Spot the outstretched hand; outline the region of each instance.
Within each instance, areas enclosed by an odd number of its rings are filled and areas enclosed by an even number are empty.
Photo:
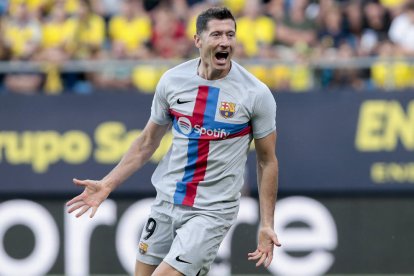
[[[277,236],[273,229],[269,227],[261,227],[259,231],[258,244],[256,251],[248,254],[248,260],[256,262],[256,268],[263,264],[267,268],[272,261],[273,257],[273,252],[274,246],[280,247],[281,245],[278,240]]]
[[[71,213],[76,210],[81,209],[76,215],[76,217],[80,217],[92,207],[92,211],[90,215],[90,219],[94,216],[98,208],[103,201],[108,197],[111,190],[103,186],[100,181],[92,180],[79,180],[74,178],[73,181],[75,185],[82,186],[85,188],[83,192],[66,203],[66,207],[70,207],[67,213]]]

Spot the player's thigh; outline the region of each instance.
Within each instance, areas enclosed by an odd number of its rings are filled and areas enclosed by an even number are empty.
[[[162,262],[156,269],[152,275],[153,276],[164,276],[168,275],[169,276],[183,276],[183,274],[177,270],[167,263],[166,262]]]
[[[135,276],[151,276],[157,267],[156,265],[150,265],[143,263],[139,261],[136,261],[135,270]]]
[[[191,218],[184,223],[176,232],[176,236],[169,252],[164,261],[185,275],[205,275],[209,270],[211,264],[214,260],[220,245],[229,229],[234,222],[237,212],[237,207],[229,212],[209,211],[203,211],[195,214],[191,214]]]
[[[150,265],[154,265],[156,266],[160,264],[169,251],[174,238],[174,231],[172,223],[172,219],[169,215],[169,210],[165,208],[164,203],[156,203],[152,206],[151,213],[146,224],[145,225],[142,232],[136,257],[137,261]]]

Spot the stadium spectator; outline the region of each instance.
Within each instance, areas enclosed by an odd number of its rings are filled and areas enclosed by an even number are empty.
[[[322,26],[318,33],[318,37],[319,41],[323,44],[334,48],[338,48],[341,44],[346,43],[350,43],[350,37],[343,27],[343,19],[341,11],[338,6],[334,6],[323,15],[322,20]]]
[[[361,3],[358,1],[351,1],[345,4],[343,9],[344,17],[344,30],[348,33],[349,37],[349,42],[355,50],[357,55],[364,55],[366,52],[360,52],[362,42],[361,42],[363,34],[363,16]]]
[[[0,35],[0,59],[1,61],[9,59],[8,58],[8,56],[6,48],[4,44],[3,37]],[[1,17],[0,18],[0,34],[4,34],[4,26],[3,28],[4,23]]]
[[[323,25],[323,18],[325,18],[327,13],[333,8],[338,8],[338,1],[334,0],[319,0],[317,5],[317,9],[316,22],[319,27]]]
[[[132,83],[131,78],[132,68],[125,66],[118,66],[115,64],[110,63],[98,72],[89,73],[87,78],[90,80],[95,87],[104,90],[127,91],[132,88]],[[99,57],[104,60],[127,60],[129,57],[126,49],[123,45],[119,43],[115,43],[111,48],[109,53],[107,52],[102,52]]]
[[[73,53],[76,48],[74,41],[76,29],[76,19],[68,17],[64,7],[64,1],[57,1],[53,7],[49,15],[42,23],[42,30],[43,34],[41,46],[41,51],[37,57],[40,60],[59,64],[72,58]]]
[[[240,17],[245,7],[247,1],[245,0],[219,0],[219,3],[223,5],[231,10],[235,17]],[[206,2],[208,2],[207,0]],[[214,2],[213,0],[212,2]]]
[[[405,7],[404,12],[393,19],[391,25],[389,32],[389,36],[392,42],[401,47],[406,55],[414,56],[414,2],[409,2]]]
[[[195,4],[191,6],[188,12],[188,14],[186,22],[186,31],[187,39],[192,40],[194,39],[194,33],[196,33],[196,20],[199,13],[204,10],[210,7],[212,7],[212,5],[204,1]],[[196,52],[194,48],[190,49],[191,53],[191,56],[195,56],[199,53]]]
[[[101,56],[100,53],[105,48],[103,47],[106,37],[106,33],[105,22],[103,18],[92,11],[92,5],[90,1],[84,0],[78,0],[76,12],[72,17],[74,20],[76,25],[73,40],[73,46],[72,59],[85,60],[96,60]],[[64,86],[73,92],[78,93],[87,93],[91,92],[91,84],[87,77],[87,73],[79,72],[75,72],[71,73],[66,73],[62,74],[63,81],[65,82]]]
[[[388,35],[389,27],[390,29],[391,18],[388,10],[378,3],[371,1],[364,5],[363,9],[364,19],[364,30],[361,42],[361,50],[368,54],[373,54],[373,51],[375,51],[377,45],[382,42],[389,40]]]
[[[190,9],[190,5],[193,5],[197,2],[192,1],[182,0],[166,0],[162,1],[162,2],[166,3],[163,5],[171,7],[170,10],[175,16],[177,18],[183,22],[188,18],[189,13]]]
[[[193,38],[196,14],[202,10],[215,5],[227,5],[237,14],[238,40],[235,56],[240,59],[247,58],[272,58],[276,63],[269,66],[261,64],[247,66],[255,75],[272,88],[292,88],[290,80],[294,75],[293,68],[285,62],[298,63],[300,79],[304,81],[308,58],[334,62],[340,51],[346,52],[341,44],[348,43],[353,49],[351,58],[375,56],[385,41],[391,40],[400,54],[406,57],[414,56],[414,9],[412,0],[319,0],[214,0],[77,0],[10,0],[0,2],[0,21],[4,21],[0,37],[4,42],[0,54],[7,60],[34,60],[48,63],[43,67],[44,72],[37,70],[36,74],[23,72],[7,74],[9,86],[37,87],[42,81],[42,75],[46,75],[45,83],[49,91],[71,90],[79,80],[84,80],[84,71],[74,74],[60,73],[60,65],[72,59],[85,60],[99,58],[117,58],[131,60],[155,58],[185,58],[197,55],[196,49],[189,43]],[[152,85],[162,68],[149,68],[147,64],[141,68],[132,66],[127,70],[114,70],[110,68],[104,74],[119,76],[123,83],[126,79],[126,71],[132,71],[134,83],[141,83],[136,87],[142,87],[143,76],[137,76],[145,70],[151,72],[151,85],[144,85],[148,91]],[[322,75],[321,81],[327,85],[333,82],[334,72],[327,68]],[[357,73],[358,77],[369,79],[369,71],[366,67],[363,74]],[[21,77],[26,76],[30,78],[22,84]],[[279,58],[284,60],[280,64],[276,64]],[[296,86],[307,87],[309,84]],[[304,50],[307,57],[303,59]],[[18,77],[18,81],[10,81]],[[298,81],[303,84],[310,82]]]
[[[8,57],[6,49],[4,46],[4,45],[1,35],[0,38],[0,62],[2,62],[8,59]],[[3,83],[4,79],[4,73],[0,73],[0,93],[1,95],[4,91],[4,87]],[[3,29],[2,25],[3,23],[2,18],[0,18],[0,34],[3,33]]]
[[[114,16],[120,13],[120,9],[119,0],[91,0],[90,2],[93,10],[94,12],[104,18],[106,24],[108,24],[109,20]]]
[[[193,45],[186,35],[186,27],[184,23],[176,14],[172,12],[172,7],[167,3],[159,6],[152,12],[153,16],[153,25],[152,34],[150,42],[152,52],[156,57],[163,58],[181,58],[188,57],[189,49],[193,48]]]
[[[0,1],[0,17],[6,14],[7,10],[8,2],[6,1]],[[0,20],[1,22],[1,18]]]
[[[152,32],[151,20],[143,8],[142,1],[122,0],[119,14],[111,18],[109,25],[109,33],[112,45],[118,51],[119,48],[123,48],[122,52],[126,53],[128,57],[133,59],[138,58],[145,58],[150,56],[147,44],[151,38]]]
[[[5,44],[5,47],[9,49],[11,53],[11,59],[16,59],[25,60],[30,59],[39,47],[42,35],[40,26],[33,18],[28,9],[26,4],[19,4],[16,8],[15,12],[9,14],[11,15],[5,18],[3,25],[2,38]]]
[[[346,64],[347,60],[349,60],[356,55],[354,48],[352,48],[350,44],[346,43],[342,43],[339,47],[336,56],[336,60],[344,63],[344,65],[337,69],[333,70],[333,77],[331,81],[328,86],[330,88],[342,89],[345,88],[352,88],[358,90],[362,88],[364,84],[361,79],[361,71],[352,67],[352,66]]]
[[[308,0],[295,0],[288,9],[288,11],[285,15],[282,22],[277,22],[277,26],[276,31],[277,42],[287,46],[293,46],[297,44],[301,44],[312,45],[316,42],[316,28],[314,20],[310,18],[307,18],[305,11],[308,5]]]
[[[76,19],[76,29],[74,37],[74,40],[76,44],[74,55],[75,58],[80,59],[92,59],[96,57],[103,47],[105,39],[105,23],[102,17],[92,12],[92,8],[90,2],[85,0],[81,0],[79,3],[79,8]]]
[[[390,12],[392,18],[400,14],[404,9],[405,4],[409,1],[412,1],[410,0],[379,0],[378,2]]]
[[[64,0],[57,0],[54,4],[49,14],[42,22],[42,28],[43,34],[40,52],[36,56],[37,60],[45,63],[44,67],[45,75],[45,80],[44,89],[46,94],[54,94],[63,92],[65,90],[71,90],[76,83],[78,74],[77,73],[69,74],[61,74],[59,67],[66,61],[73,59],[77,46],[75,37],[77,26],[77,20],[73,17],[69,17],[66,11],[66,6],[68,2]]]
[[[275,22],[279,22],[283,20],[285,12],[284,4],[284,0],[270,0],[265,4],[265,8],[264,9],[268,15],[272,16],[275,21]]]
[[[238,30],[237,35],[238,42],[242,49],[243,56],[252,57],[274,57],[272,50],[272,45],[275,40],[275,22],[269,17],[264,15],[263,9],[263,5],[261,4],[261,0],[246,0],[242,15],[237,21],[237,26]]]
[[[10,14],[14,13],[17,9],[18,5],[22,4],[26,4],[29,11],[34,19],[41,21],[42,16],[48,12],[52,6],[54,1],[50,0],[9,0],[9,10]],[[6,2],[8,1],[4,1],[2,2]]]
[[[80,1],[82,0],[63,0],[64,4],[64,10],[65,12],[68,16],[72,16],[78,13],[80,8]],[[61,0],[57,0],[59,1]]]
[[[19,60],[19,61],[30,60],[39,48],[41,39],[41,29],[38,23],[33,18],[33,14],[30,13],[26,4],[23,3],[16,6],[16,10],[10,14],[10,16],[5,18],[2,25],[1,39],[4,43],[5,50],[10,53],[9,58],[14,61]],[[20,72],[10,73],[6,75],[4,81],[6,89],[12,92],[28,94],[33,94],[38,91],[42,82],[42,77],[40,73]]]

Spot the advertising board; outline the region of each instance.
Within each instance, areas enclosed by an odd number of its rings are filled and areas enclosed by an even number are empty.
[[[404,193],[414,193],[414,162],[412,156],[414,149],[414,93],[337,93],[329,94],[317,93],[299,94],[274,94],[278,104],[277,119],[277,129],[278,133],[277,152],[280,168],[280,192],[289,194],[302,193],[351,193],[356,192],[379,193],[397,192]],[[26,194],[31,195],[65,195],[76,191],[71,182],[72,177],[99,179],[115,166],[131,143],[142,130],[148,120],[152,96],[132,94],[99,94],[98,90],[95,94],[86,96],[66,95],[55,97],[36,96],[32,97],[2,96],[0,102],[0,173],[2,180],[0,195]],[[125,183],[117,192],[123,194],[153,195],[154,191],[150,182],[151,175],[157,163],[168,150],[173,136],[169,132],[164,138],[159,149],[144,168]],[[250,192],[256,192],[255,162],[253,150],[248,161],[246,184]]]
[[[314,275],[337,274],[414,274],[412,243],[414,245],[414,220],[414,201],[410,198],[315,198],[300,196],[280,198],[276,206],[275,225],[282,247],[275,249],[274,260],[269,268],[256,268],[254,263],[247,261],[247,253],[255,249],[259,219],[257,199],[244,197],[241,202],[241,207],[236,224],[230,230],[219,250],[218,256],[211,270],[210,276],[243,275]],[[148,218],[152,198],[143,198],[138,200],[107,200],[100,208],[95,218],[84,217],[77,219],[65,212],[64,202],[60,200],[31,200],[13,199],[0,202],[0,275],[30,275],[61,274],[77,276],[96,274],[133,274],[139,236]]]

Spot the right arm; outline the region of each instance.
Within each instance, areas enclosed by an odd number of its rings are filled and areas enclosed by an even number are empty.
[[[170,125],[158,125],[150,120],[147,124],[143,131],[132,144],[129,149],[114,169],[100,181],[90,180],[81,180],[75,179],[73,180],[76,185],[85,187],[85,190],[79,195],[70,200],[66,205],[72,207],[67,211],[70,213],[76,210],[80,209],[76,216],[79,217],[92,208],[92,212],[90,216],[92,218],[96,212],[100,204],[108,197],[110,193],[147,162],[158,147],[162,138]]]
[[[149,121],[140,136],[134,141],[129,149],[115,168],[106,176],[102,180],[103,184],[112,191],[136,171],[142,167],[150,158],[158,147],[169,125],[159,125]]]

